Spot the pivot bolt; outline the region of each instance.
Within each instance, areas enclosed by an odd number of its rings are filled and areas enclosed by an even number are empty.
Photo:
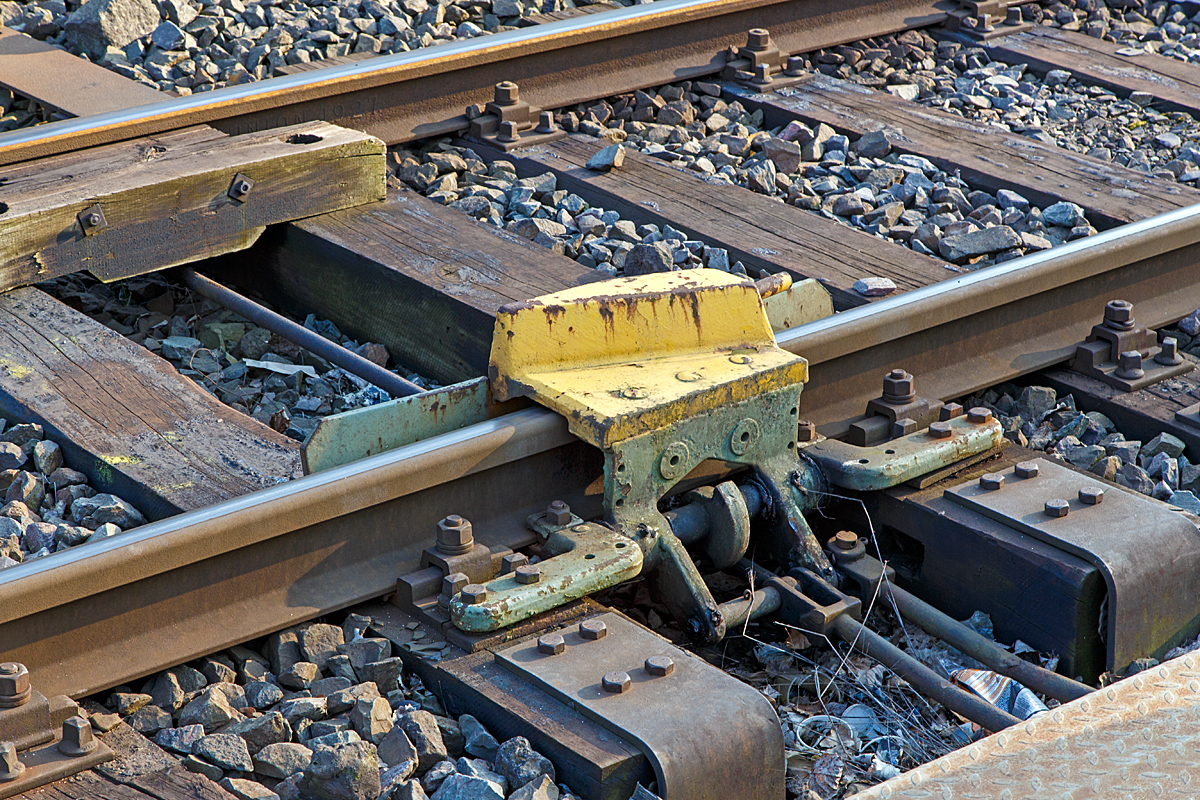
[[[1088,505],[1098,505],[1103,501],[1104,493],[1103,489],[1096,487],[1084,487],[1079,490],[1078,497],[1080,501]]]
[[[882,400],[887,403],[896,404],[905,404],[911,402],[915,399],[915,385],[913,376],[902,369],[894,369],[884,378]]]
[[[858,536],[854,533],[850,531],[839,531],[833,539],[833,544],[837,549],[844,550],[851,550],[858,544]]]
[[[0,663],[0,709],[9,708],[15,708],[25,704],[30,699],[32,691],[28,671],[24,665],[16,662]]]
[[[93,752],[99,744],[94,737],[90,722],[76,715],[63,722],[62,737],[57,749],[65,755],[72,757],[82,756]]]
[[[1144,377],[1145,373],[1142,367],[1142,357],[1140,351],[1128,351],[1120,353],[1118,361],[1118,367],[1114,374],[1119,378],[1126,379],[1136,379]]]
[[[578,629],[580,635],[587,640],[598,640],[604,638],[608,633],[606,625],[603,621],[595,619],[590,619],[580,623]]]
[[[543,654],[548,655],[557,655],[565,652],[565,640],[560,634],[556,633],[545,634],[538,638],[537,643],[538,651]]]
[[[653,656],[645,659],[644,666],[646,672],[657,677],[661,677],[669,675],[674,671],[675,666],[673,660],[667,656]]]
[[[1154,360],[1159,364],[1165,366],[1177,366],[1183,363],[1183,359],[1178,352],[1178,343],[1176,339],[1171,337],[1167,337],[1162,342],[1160,346],[1160,352],[1155,356]]]
[[[539,582],[541,578],[541,573],[538,565],[525,564],[527,565],[518,566],[515,570],[515,578],[518,583],[524,585],[534,584]]]
[[[558,526],[570,524],[572,517],[570,507],[564,502],[560,500],[554,500],[549,505],[545,513],[546,520]]]
[[[1104,310],[1104,324],[1112,329],[1121,330],[1132,330],[1135,324],[1132,309],[1132,304],[1123,300],[1114,300],[1107,303]]]
[[[457,514],[451,514],[437,523],[437,536],[436,549],[446,555],[460,555],[470,552],[473,547],[473,529],[470,522]]]
[[[631,681],[630,677],[626,672],[620,671],[614,671],[604,675],[602,679],[602,684],[603,688],[606,692],[615,694],[624,693],[630,690],[631,686]]]
[[[1067,516],[1070,510],[1069,501],[1058,499],[1047,500],[1044,507],[1044,513],[1048,516],[1056,518],[1061,518]]]
[[[494,101],[497,105],[506,106],[517,104],[519,97],[519,88],[516,83],[509,81],[504,81],[495,85],[494,90]]]
[[[487,597],[487,591],[486,586],[479,584],[468,584],[461,589],[460,594],[465,605],[476,605],[484,602]]]
[[[1014,473],[1016,477],[1024,479],[1037,477],[1039,473],[1039,466],[1035,461],[1018,462],[1014,468]]]
[[[946,421],[937,421],[931,423],[928,428],[929,435],[934,438],[942,439],[951,437],[953,432],[950,423]]]
[[[984,407],[973,407],[967,413],[968,422],[979,424],[986,423],[992,419],[992,415],[990,410]]]
[[[16,780],[25,771],[25,767],[19,760],[15,743],[11,741],[0,741],[0,783]]]
[[[989,473],[980,477],[979,481],[979,485],[982,489],[991,491],[998,490],[1003,487],[1005,480],[1005,476],[1000,473]]]

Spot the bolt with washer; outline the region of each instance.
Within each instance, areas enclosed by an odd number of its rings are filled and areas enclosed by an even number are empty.
[[[632,684],[630,677],[626,672],[620,671],[613,671],[604,675],[602,679],[602,684],[604,691],[615,694],[624,693],[630,690]]]
[[[437,523],[437,532],[436,549],[446,555],[460,555],[470,552],[473,548],[473,528],[470,522],[457,514],[450,514]]]
[[[562,526],[570,524],[572,517],[571,510],[567,503],[560,500],[554,500],[549,504],[545,513],[545,517],[547,521],[553,524]]]
[[[674,671],[675,667],[673,660],[667,656],[653,656],[646,659],[644,663],[644,668],[646,672],[654,676],[659,677],[668,676]]]
[[[23,664],[15,662],[0,663],[0,709],[9,708],[15,708],[25,704],[30,698],[32,692],[28,670]]]
[[[1039,473],[1039,465],[1034,461],[1018,462],[1014,468],[1014,476],[1024,479],[1037,477]]]
[[[58,749],[61,753],[70,757],[76,757],[86,755],[97,749],[98,743],[94,737],[90,722],[77,715],[64,721],[62,728],[62,738],[58,745]]]
[[[1053,499],[1046,501],[1044,508],[1044,513],[1048,516],[1056,518],[1066,517],[1071,509],[1068,501],[1060,499]]]
[[[1145,372],[1142,366],[1142,356],[1140,352],[1135,350],[1119,353],[1118,360],[1118,367],[1115,372],[1116,377],[1127,380],[1134,380],[1144,377]]]
[[[15,743],[11,741],[0,741],[0,783],[9,782],[15,780],[25,772],[25,766],[19,759]]]
[[[589,619],[580,623],[578,629],[580,635],[587,640],[598,640],[607,636],[607,626],[603,621],[596,619]]]
[[[538,638],[537,643],[538,651],[543,654],[548,655],[557,655],[565,652],[565,640],[560,634],[556,633],[545,634]]]
[[[1083,487],[1078,492],[1078,497],[1081,502],[1088,505],[1098,505],[1103,501],[1104,491],[1102,488],[1094,487]]]

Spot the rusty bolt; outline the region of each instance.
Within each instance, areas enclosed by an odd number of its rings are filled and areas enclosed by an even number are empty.
[[[941,406],[939,410],[939,421],[947,421],[962,416],[964,412],[961,404],[955,403],[948,403]]]
[[[473,528],[469,521],[458,515],[452,514],[439,521],[437,525],[437,538],[436,547],[439,552],[448,555],[460,555],[470,552],[473,547]]]
[[[486,586],[479,584],[468,584],[461,589],[460,594],[465,605],[474,605],[479,604],[485,601],[487,597],[487,590]]]
[[[565,640],[560,634],[554,633],[545,634],[538,638],[537,645],[539,652],[546,655],[557,655],[565,652]]]
[[[524,585],[538,583],[541,578],[541,573],[538,565],[525,564],[516,568],[514,572],[517,583]]]
[[[1115,373],[1116,377],[1124,379],[1135,379],[1143,377],[1145,373],[1142,367],[1142,357],[1139,351],[1128,351],[1120,353],[1118,360],[1118,367]]]
[[[984,407],[973,407],[967,413],[968,422],[979,424],[986,423],[992,419],[991,411]]]
[[[770,76],[770,67],[766,64],[760,64],[754,67],[752,78],[750,82],[755,85],[760,86],[767,86],[771,84],[772,80]]]
[[[57,748],[62,754],[72,757],[82,756],[90,753],[97,748],[98,743],[94,737],[90,722],[77,715],[68,719],[63,723],[62,738]]]
[[[898,404],[911,402],[915,397],[915,385],[913,376],[902,369],[893,369],[883,380],[883,389],[882,398],[884,402]]]
[[[843,550],[851,550],[858,544],[858,536],[854,533],[850,531],[839,531],[833,539],[833,544],[835,548]]]
[[[570,507],[564,502],[560,500],[554,500],[548,505],[545,515],[547,521],[557,525],[566,525],[570,523],[572,518]]]
[[[1017,478],[1030,478],[1037,477],[1039,473],[1039,466],[1035,461],[1018,462],[1014,468],[1014,473]]]
[[[1067,516],[1070,510],[1069,501],[1058,499],[1053,499],[1046,501],[1044,508],[1044,512],[1047,516],[1059,518]]]
[[[1104,324],[1111,328],[1121,330],[1130,330],[1135,326],[1132,310],[1132,304],[1123,300],[1114,300],[1107,303],[1104,310]]]
[[[514,143],[520,140],[519,128],[516,122],[512,121],[504,121],[500,123],[497,139],[501,142],[506,143]]]
[[[761,28],[749,29],[746,48],[753,51],[761,51],[766,49],[770,44],[770,38],[768,30]]]
[[[25,704],[30,699],[32,690],[28,671],[24,665],[16,662],[5,662],[0,665],[0,708],[14,708]]]
[[[471,582],[466,574],[459,572],[448,575],[443,578],[442,590],[442,594],[451,598],[462,590],[462,589]]]
[[[1021,24],[1021,12],[1019,7],[1010,7],[1006,9],[1005,25],[1014,26]]]
[[[787,58],[785,69],[785,74],[789,76],[795,77],[803,74],[805,67],[805,61],[803,57],[792,56]]]
[[[646,672],[657,677],[661,677],[669,675],[674,671],[675,666],[673,660],[667,656],[653,656],[645,659],[644,666]]]
[[[1155,356],[1154,360],[1159,364],[1165,366],[1178,366],[1184,361],[1178,352],[1178,343],[1176,339],[1171,337],[1166,337],[1162,342],[1160,346],[1160,352]]]
[[[613,671],[604,675],[602,679],[602,684],[603,688],[606,692],[615,694],[624,693],[630,690],[631,686],[631,680],[629,675],[622,671]]]
[[[644,399],[647,397],[647,393],[643,389],[635,387],[625,389],[620,392],[621,396],[626,399]]]
[[[918,432],[918,423],[914,420],[908,417],[896,420],[893,424],[892,434],[893,438],[897,438]]]
[[[1083,487],[1078,492],[1078,497],[1080,501],[1088,505],[1097,505],[1102,502],[1104,495],[1104,489],[1096,487]]]
[[[102,217],[99,213],[93,212],[87,216],[87,222],[89,227],[95,227],[100,225],[102,221]]]
[[[940,439],[952,437],[953,432],[950,423],[946,421],[937,421],[929,424],[928,432],[931,437]]]
[[[15,744],[11,741],[0,741],[0,783],[13,781],[25,771],[25,766],[20,762]]]
[[[557,132],[558,128],[554,118],[553,112],[547,111],[542,111],[539,115],[539,120],[534,132],[541,134],[549,134]]]
[[[813,422],[806,420],[801,420],[798,424],[798,440],[801,442],[810,442],[816,440],[816,428]]]
[[[607,629],[606,625],[603,621],[596,619],[590,619],[580,623],[578,629],[579,633],[584,639],[591,640],[598,640],[607,636]]]
[[[987,473],[980,477],[979,481],[979,485],[982,489],[991,491],[998,490],[1003,487],[1005,480],[1004,474],[999,473]]]
[[[502,557],[500,575],[512,573],[519,567],[528,563],[528,557],[522,553],[517,552]]]
[[[504,81],[495,85],[494,90],[494,102],[498,105],[506,106],[516,104],[519,98],[519,88],[516,83],[509,81]]]

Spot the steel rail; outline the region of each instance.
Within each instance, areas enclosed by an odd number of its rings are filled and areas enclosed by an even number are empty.
[[[467,129],[466,107],[492,100],[495,84],[503,79],[518,82],[523,100],[536,107],[559,108],[649,86],[712,75],[724,66],[727,47],[744,44],[748,29],[768,27],[777,46],[791,53],[809,50],[941,22],[957,3],[941,0],[717,0],[662,0],[652,3],[296,74],[86,117],[47,124],[0,135],[0,166],[198,124],[210,124],[228,133],[246,133],[319,119],[373,134],[390,144]]]
[[[514,547],[530,540],[523,521],[551,499],[561,498],[583,517],[599,516],[602,476],[600,453],[572,437],[559,416],[535,407],[91,544],[0,571],[0,660],[20,660],[34,670],[44,691],[81,696],[391,591],[397,576],[416,568],[439,518],[454,512],[473,520],[480,541]],[[1190,207],[781,333],[781,344],[810,358],[810,381],[800,398],[808,415],[836,423],[859,410],[890,366],[914,366],[927,392],[930,385],[945,399],[1061,361],[1099,318],[1105,300],[1118,295],[1138,303],[1143,320],[1158,324],[1182,317],[1194,307],[1199,276],[1200,206]]]

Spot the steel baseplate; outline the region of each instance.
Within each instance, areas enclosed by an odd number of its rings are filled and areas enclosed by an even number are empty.
[[[1191,653],[1125,679],[1105,689],[1036,715],[1027,721],[852,796],[852,800],[899,800],[941,798],[1116,798],[1131,800],[1196,797],[1195,754],[1200,742],[1200,658]]]
[[[565,646],[556,655],[540,651],[537,641],[527,641],[495,652],[498,663],[619,736],[637,743],[653,765],[658,781],[658,795],[667,800],[754,800],[785,797],[782,732],[775,711],[759,692],[617,613],[606,613],[588,620],[594,634],[599,622],[605,632],[598,638],[585,638],[576,627],[560,632]]]
[[[1109,668],[1121,672],[1135,659],[1162,655],[1166,650],[1195,635],[1200,608],[1200,531],[1188,518],[1157,501],[1098,480],[1046,459],[1035,459],[986,477],[993,487],[1002,475],[1000,489],[989,489],[978,483],[963,484],[946,490],[945,497],[1009,527],[1077,555],[1095,565],[1104,576],[1108,586],[1107,648]]]
[[[756,283],[716,270],[700,269],[619,279],[574,288],[498,309],[489,376],[498,401],[526,395],[566,417],[571,432],[604,452],[605,515],[615,531],[638,543],[646,557],[645,565],[672,611],[696,640],[713,643],[725,634],[716,604],[684,548],[656,506],[668,491],[706,459],[749,465],[770,498],[769,532],[771,553],[791,566],[807,566],[830,575],[829,563],[804,520],[797,486],[820,483],[818,472],[797,456],[799,394],[807,375],[807,362],[777,347]]]

